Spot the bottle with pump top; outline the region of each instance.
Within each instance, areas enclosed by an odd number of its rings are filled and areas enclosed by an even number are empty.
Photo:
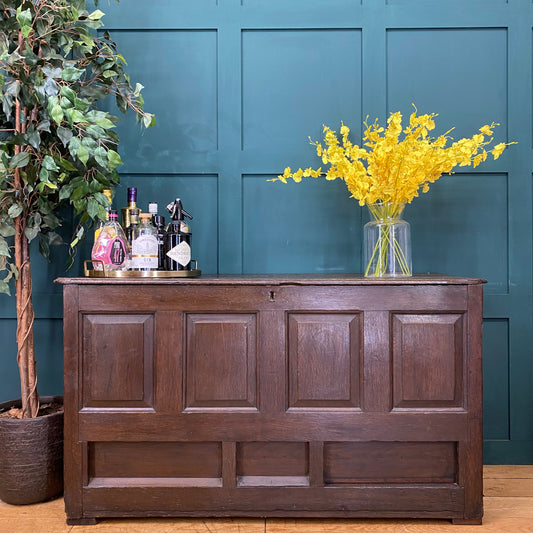
[[[150,270],[158,270],[158,246],[156,228],[151,224],[151,213],[142,213],[140,216],[140,223],[133,229],[132,240],[132,249],[131,270],[143,271]]]
[[[191,270],[191,234],[187,224],[185,218],[192,220],[192,216],[188,212],[184,210],[180,199],[176,198],[171,204],[167,205],[167,209],[171,216],[171,221],[167,227],[165,239],[166,270],[176,271],[181,270]]]
[[[101,229],[92,249],[91,258],[94,262],[93,266],[95,270],[102,270],[102,262],[106,270],[126,270],[130,253],[130,248],[123,230],[118,221],[118,215],[116,210],[111,210],[109,214],[109,219]]]

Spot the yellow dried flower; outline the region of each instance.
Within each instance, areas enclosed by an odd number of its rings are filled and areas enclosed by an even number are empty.
[[[387,128],[380,127],[376,119],[372,124],[364,123],[363,147],[353,144],[348,140],[350,129],[342,121],[340,130],[341,140],[327,125],[323,127],[324,143],[310,141],[316,148],[317,156],[321,158],[323,163],[330,165],[324,176],[320,168],[316,170],[309,168],[292,172],[288,166],[284,173],[271,181],[279,180],[285,183],[288,177],[299,183],[303,177],[324,177],[328,180],[342,179],[346,184],[353,198],[357,199],[360,205],[377,203],[409,203],[421,192],[428,192],[429,186],[446,173],[450,174],[456,166],[477,166],[486,160],[489,152],[496,160],[510,143],[499,143],[487,152],[486,148],[492,141],[493,130],[498,124],[484,125],[470,138],[463,138],[447,147],[451,130],[436,138],[430,137],[429,132],[435,128],[435,113],[418,115],[416,109],[410,116],[409,125],[402,131],[402,116],[400,112],[391,113],[387,121]]]

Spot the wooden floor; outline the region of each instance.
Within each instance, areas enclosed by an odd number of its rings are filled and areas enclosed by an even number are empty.
[[[354,533],[358,532],[409,533],[428,533],[445,531],[463,533],[473,532],[516,533],[533,532],[533,465],[523,466],[484,466],[484,504],[485,514],[482,526],[455,526],[445,520],[406,520],[378,519],[355,520],[333,519],[329,520],[259,519],[115,519],[103,520],[93,526],[66,526],[63,498],[46,503],[29,506],[11,506],[0,501],[0,533],[216,533]]]

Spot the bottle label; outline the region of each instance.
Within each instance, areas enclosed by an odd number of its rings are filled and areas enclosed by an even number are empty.
[[[114,228],[108,226],[104,226],[99,233],[99,234],[92,251],[91,259],[103,262],[106,268],[115,269],[123,267],[126,259],[126,247],[124,242],[117,234]],[[102,269],[101,265],[97,263],[94,267],[96,271]]]
[[[158,267],[158,243],[155,235],[141,235],[132,241],[132,262],[131,267],[134,269],[145,269],[156,270]]]
[[[185,267],[190,263],[191,259],[191,249],[188,243],[183,241],[176,246],[167,252],[167,256],[182,266]]]

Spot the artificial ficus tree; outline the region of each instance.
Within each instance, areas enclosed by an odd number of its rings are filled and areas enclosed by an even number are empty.
[[[30,265],[30,242],[38,238],[40,253],[49,258],[50,246],[64,242],[56,231],[62,223],[62,207],[71,205],[78,222],[70,246],[72,250],[83,237],[86,225],[97,219],[104,220],[108,201],[102,191],[117,184],[119,180],[117,168],[122,162],[117,150],[119,139],[114,129],[118,118],[105,110],[110,99],[122,113],[132,109],[141,125],[148,127],[155,123],[154,116],[144,111],[140,83],[133,87],[124,69],[126,63],[109,34],[95,31],[102,27],[102,12],[98,9],[88,12],[85,0],[0,0],[0,81],[1,95],[0,118],[0,247],[0,292],[10,294],[10,283],[14,280],[16,298],[18,361],[20,375],[22,404],[21,417],[36,417],[39,409],[33,335],[32,279]]]

